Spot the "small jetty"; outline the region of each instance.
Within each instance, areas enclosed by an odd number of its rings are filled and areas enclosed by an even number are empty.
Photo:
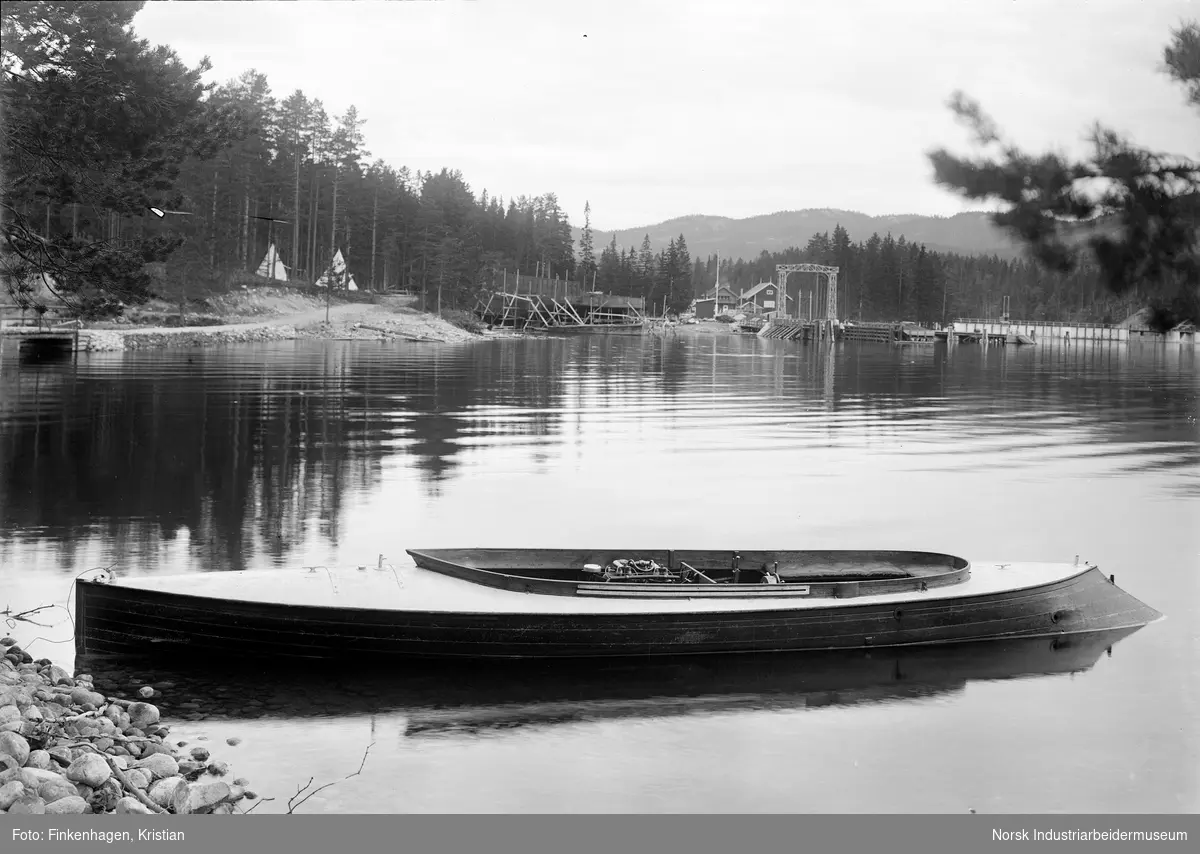
[[[804,342],[815,342],[823,339],[832,340],[837,334],[837,326],[833,321],[825,320],[800,320],[775,318],[768,323],[764,324],[756,334],[760,337],[781,340],[798,340]]]
[[[0,327],[0,354],[14,346],[23,358],[40,360],[70,355],[81,350],[89,349],[90,335],[77,320],[51,326],[8,326]]]

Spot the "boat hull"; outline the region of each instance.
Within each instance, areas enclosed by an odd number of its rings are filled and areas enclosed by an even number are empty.
[[[852,649],[1053,636],[1137,627],[1161,615],[1112,583],[1094,566],[1045,585],[984,595],[910,597],[902,601],[821,601],[793,607],[779,600],[738,608],[680,606],[621,610],[623,603],[487,591],[516,602],[591,603],[590,610],[513,610],[512,606],[487,611],[323,606],[221,598],[83,580],[76,583],[76,652],[81,655],[227,655],[317,659],[435,658],[460,659],[645,657],[700,654]]]

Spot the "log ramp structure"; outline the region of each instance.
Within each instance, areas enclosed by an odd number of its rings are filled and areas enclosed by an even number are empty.
[[[797,320],[775,319],[759,332],[760,337],[781,340],[799,340],[805,342],[840,340],[869,343],[908,344],[934,343],[937,339],[935,331],[922,327],[893,323],[863,323],[841,324],[828,320]]]
[[[577,283],[553,278],[516,275],[511,282],[506,273],[499,290],[488,290],[481,295],[474,309],[477,316],[491,326],[528,331],[537,330],[626,330],[643,328],[648,319],[645,313],[645,302],[643,298],[611,295],[585,289]]]

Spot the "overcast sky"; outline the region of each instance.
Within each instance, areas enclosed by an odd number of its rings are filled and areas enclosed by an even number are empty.
[[[353,103],[365,119],[366,146],[374,157],[415,170],[459,169],[473,190],[509,196],[554,192],[575,224],[582,224],[585,199],[597,229],[632,228],[695,213],[741,217],[802,208],[843,208],[871,214],[951,214],[970,207],[932,184],[926,152],[937,145],[969,152],[967,134],[956,124],[944,103],[958,87],[977,99],[1012,139],[1025,147],[1081,150],[1087,128],[1098,119],[1154,148],[1200,156],[1200,121],[1159,67],[1171,26],[1200,15],[1200,0],[670,0],[481,0],[477,2],[269,1],[261,2],[150,2],[134,21],[140,36],[170,46],[191,65],[207,54],[213,63],[212,79],[222,82],[252,68],[266,74],[276,98],[300,88],[335,117]]]

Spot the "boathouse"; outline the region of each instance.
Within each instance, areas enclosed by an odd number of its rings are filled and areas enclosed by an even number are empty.
[[[714,311],[714,289],[709,289],[699,298],[695,302],[695,315],[697,319],[712,319],[718,314],[732,310],[737,304],[739,299],[729,287],[722,285],[716,301],[716,306]]]
[[[777,311],[780,307],[778,300],[778,289],[774,282],[768,281],[759,284],[740,294],[738,309],[751,313],[764,313]]]

